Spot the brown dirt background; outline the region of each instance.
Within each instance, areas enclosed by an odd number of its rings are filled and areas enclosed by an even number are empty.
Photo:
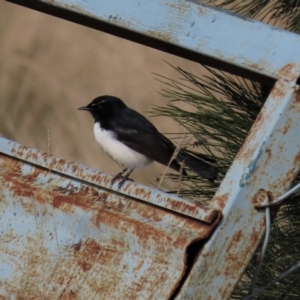
[[[88,103],[97,96],[105,94],[115,95],[121,98],[132,108],[145,115],[162,133],[177,132],[185,132],[174,121],[163,117],[148,118],[152,105],[165,105],[167,100],[158,93],[164,85],[155,80],[154,72],[176,80],[181,76],[163,61],[179,66],[199,76],[204,71],[199,64],[171,55],[82,26],[1,0],[0,5],[0,93],[1,97],[0,128],[0,135],[43,151],[48,151],[48,143],[47,130],[51,131],[51,153],[57,156],[69,159],[114,175],[121,169],[100,151],[93,137],[92,126],[93,122],[88,113],[78,111],[77,108]],[[155,162],[145,170],[138,170],[133,173],[133,179],[147,184],[156,175],[163,173],[164,167]]]

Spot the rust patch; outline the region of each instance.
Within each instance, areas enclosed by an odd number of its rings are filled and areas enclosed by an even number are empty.
[[[243,235],[242,230],[240,230],[236,232],[233,237],[232,240],[231,244],[229,248],[229,250],[231,246],[234,246],[235,248],[236,245],[242,241],[243,241]]]
[[[294,67],[294,65],[290,63],[290,64],[285,65],[280,71],[279,74],[281,74],[283,76],[287,77],[291,77],[292,73],[293,75],[292,71]]]
[[[236,274],[240,272],[240,270],[244,268],[245,264],[245,259],[243,258],[247,257],[249,261],[251,257],[248,252],[249,252],[249,248],[244,249],[244,253],[238,253],[237,255],[236,249],[239,249],[241,243],[246,243],[250,246],[251,244],[251,248],[254,252],[253,248],[257,243],[260,233],[255,231],[251,233],[250,238],[249,236],[245,236],[242,230],[238,230],[233,236],[229,245],[228,246],[226,250],[226,254],[225,259],[231,262],[227,265],[226,269],[220,271],[225,277],[232,278],[232,274]],[[262,222],[265,222],[264,218]]]
[[[288,171],[284,177],[277,180],[278,181],[273,182],[270,188],[274,193],[274,194],[271,200],[272,202],[274,198],[275,200],[275,197],[279,197],[281,195],[281,191],[279,195],[278,192],[278,190],[282,191],[286,191],[290,186],[296,177],[298,173],[300,161],[300,152],[298,152],[293,161],[293,167]]]
[[[92,264],[85,261],[79,261],[77,262],[80,267],[81,267],[84,272],[86,272],[88,271],[92,268]]]
[[[260,71],[262,68],[263,67],[259,64],[251,64],[248,66],[252,68]]]
[[[295,97],[295,101],[294,102],[298,104],[300,103],[300,91],[299,86],[298,88],[295,92],[296,96]]]
[[[269,193],[263,189],[259,189],[252,198],[251,201],[253,204],[253,205],[257,206],[257,205],[259,206],[264,204],[264,205],[268,203],[270,201],[269,197]]]
[[[76,252],[73,253],[74,257],[74,259],[77,264],[82,270],[84,272],[90,271],[92,269],[93,265],[97,263],[97,258],[99,254],[101,251],[101,246],[94,240],[88,240],[84,242],[81,241],[78,243],[71,246]]]
[[[73,212],[75,207],[73,206],[78,206],[85,210],[89,207],[84,203],[82,201],[81,202],[79,197],[73,197],[62,195],[55,195],[52,202],[54,208],[60,209],[65,212]]]
[[[68,291],[64,290],[62,294],[59,296],[58,300],[78,300],[78,299],[73,291]]]
[[[170,206],[172,209],[173,210],[182,210],[188,213],[196,213],[196,209],[198,209],[194,206],[190,205],[187,203],[185,203],[177,201],[172,200],[172,202],[170,199]]]
[[[91,270],[93,266],[99,263],[108,266],[112,261],[112,260],[116,258],[116,251],[115,247],[110,247],[109,245],[105,246],[101,246],[98,242],[93,239],[89,239],[83,242],[80,242],[80,247],[78,252],[78,243],[72,246],[75,252],[73,253],[76,264],[81,268],[83,272],[87,272]]]
[[[97,256],[101,250],[102,247],[94,240],[89,240],[84,243],[85,249],[85,251],[88,250],[90,258],[91,257],[97,257]]]
[[[94,190],[93,191],[93,196],[95,196],[95,198],[97,194],[100,196],[98,196],[96,200],[97,201],[104,203],[108,202],[109,194],[108,192],[104,192],[99,194],[100,193],[95,193],[97,192]]]
[[[91,177],[92,180],[94,181],[98,181],[98,177],[97,174],[93,174]]]
[[[151,191],[145,191],[145,189],[141,188],[136,188],[135,191],[134,195],[135,194],[136,196],[140,196],[146,198],[150,198],[151,194]]]
[[[253,247],[253,245],[257,245],[257,242],[259,238],[260,234],[261,233],[257,231],[253,231],[250,236],[250,245],[251,243],[253,254],[255,250]],[[266,220],[264,217],[261,221],[261,228],[264,227],[265,227]]]
[[[296,165],[299,165],[300,161],[300,152],[295,156],[294,160],[294,164]]]
[[[281,179],[281,183],[283,188],[281,189],[285,190],[288,189],[297,175],[298,172],[296,172],[296,168],[294,167],[286,174],[285,178]]]
[[[292,126],[293,121],[289,118],[288,118],[286,123],[284,127],[281,131],[283,135],[284,135],[289,131]]]
[[[82,245],[82,241],[80,240],[78,243],[74,244],[71,246],[74,250],[78,252],[79,251],[80,251]]]
[[[248,146],[248,140],[252,139],[252,137],[256,135],[258,131],[260,131],[264,125],[264,122],[268,121],[264,118],[264,109],[262,109],[253,125],[248,133],[248,134],[240,149],[237,154],[236,158],[235,159],[240,161],[244,163],[244,162],[249,161],[250,158],[252,157],[255,150],[255,148],[254,147],[250,148]]]
[[[272,153],[271,149],[266,149],[266,154],[267,156],[266,163],[268,163],[268,161],[272,159]],[[263,176],[263,173],[262,174]]]
[[[280,99],[284,98],[285,94],[285,90],[283,89],[283,85],[278,80],[277,84],[275,84],[271,91],[270,96],[272,96],[274,100],[275,99],[282,100]]]
[[[37,168],[33,168],[31,172],[30,173],[26,175],[26,178],[29,180],[27,181],[34,182],[40,174],[40,172]]]
[[[24,182],[18,182],[17,184],[13,184],[10,186],[10,190],[13,194],[16,198],[16,196],[23,197],[33,198],[35,194],[36,189],[32,188],[30,185]]]
[[[259,113],[256,119],[256,122],[260,122],[261,121],[263,117],[262,113]]]
[[[73,165],[72,168],[72,172],[75,173],[76,173],[78,169],[78,165]]]
[[[240,242],[245,242],[244,235],[242,230],[239,230],[234,234],[228,247],[226,251],[226,259],[230,260],[232,263],[232,265],[224,271],[228,272],[228,276],[234,272],[238,271],[239,265],[243,265],[244,264],[243,260],[238,260],[235,256],[236,251],[232,250],[232,248],[234,249],[238,248],[238,244],[242,243]]]
[[[223,209],[225,206],[228,200],[228,198],[229,194],[228,193],[218,196],[214,197],[213,200],[213,206],[216,207],[217,207],[217,209],[223,210]]]

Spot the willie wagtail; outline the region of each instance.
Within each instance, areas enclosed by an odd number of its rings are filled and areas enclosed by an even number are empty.
[[[95,98],[91,103],[86,106],[78,108],[81,110],[85,110],[89,111],[94,119],[94,135],[102,150],[124,169],[114,177],[111,183],[113,184],[117,179],[122,178],[118,186],[120,188],[128,178],[134,169],[143,167],[154,161],[156,161],[166,166],[168,165],[176,148],[174,144],[157,130],[151,122],[147,120],[144,116],[126,106],[122,100],[116,97],[106,95]],[[213,161],[199,154],[186,150],[181,149],[176,158],[171,162],[170,167],[179,172],[181,168],[180,162],[200,176],[212,181],[217,178],[218,169],[201,160]],[[183,168],[183,174],[186,175],[186,172]],[[128,170],[128,174],[122,176]]]

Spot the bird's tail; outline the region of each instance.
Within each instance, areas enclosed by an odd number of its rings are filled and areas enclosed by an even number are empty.
[[[211,181],[214,181],[218,176],[219,170],[215,167],[202,160],[195,156],[186,152],[187,151],[180,151],[177,157],[178,162],[182,163],[187,167],[200,176],[205,178]]]

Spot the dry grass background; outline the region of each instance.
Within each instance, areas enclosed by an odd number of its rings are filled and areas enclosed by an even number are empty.
[[[109,94],[121,97],[129,106],[149,117],[146,112],[151,110],[152,105],[163,105],[167,101],[158,93],[163,86],[155,78],[153,72],[172,78],[180,77],[165,61],[199,75],[204,70],[198,64],[146,47],[88,28],[6,2],[0,1],[0,38],[1,42],[0,55],[0,78],[1,112],[0,135],[11,139],[25,145],[47,151],[47,130],[51,130],[51,152],[55,155],[72,160],[109,173],[115,174],[120,168],[99,150],[92,133],[92,120],[88,113],[80,112],[77,108],[88,103],[98,95]],[[147,183],[156,175],[163,173],[165,168],[155,163],[146,169],[134,172],[132,177],[139,182]],[[155,117],[150,119],[161,132],[185,132],[174,121],[164,118]]]

